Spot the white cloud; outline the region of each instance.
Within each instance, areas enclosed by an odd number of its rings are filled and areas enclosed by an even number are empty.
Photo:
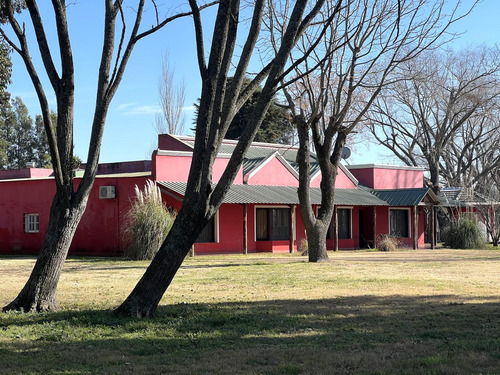
[[[194,105],[192,106],[187,106],[183,107],[183,111],[195,111],[196,107]]]
[[[133,102],[129,103],[124,103],[117,106],[118,110],[123,111],[127,109],[128,108],[136,106],[137,104],[136,102]]]
[[[135,102],[132,103],[127,103],[121,104],[118,106],[118,110],[119,110],[125,115],[136,115],[155,114],[159,112],[161,108],[157,105],[139,105]]]

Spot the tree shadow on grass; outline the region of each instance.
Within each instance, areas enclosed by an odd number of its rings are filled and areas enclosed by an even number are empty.
[[[159,307],[157,319],[127,319],[115,317],[110,310],[64,311],[39,315],[5,314],[0,315],[0,359],[3,373],[99,373],[274,374],[395,373],[498,373],[500,369],[500,328],[498,322],[500,303],[483,303],[484,299],[457,301],[456,297],[443,295],[414,297],[390,296],[386,297],[374,296],[349,297],[323,300],[286,300],[243,303],[183,304]]]

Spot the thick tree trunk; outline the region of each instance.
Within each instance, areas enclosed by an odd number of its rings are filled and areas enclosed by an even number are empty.
[[[3,308],[4,312],[13,310],[26,312],[33,311],[39,312],[44,311],[57,310],[58,306],[56,299],[56,291],[62,268],[78,224],[85,210],[85,203],[81,203],[76,207],[70,209],[65,199],[61,198],[61,194],[57,193],[53,201],[50,213],[49,226],[46,233],[42,247],[39,254],[34,268],[27,282],[17,297],[9,304]]]
[[[328,225],[321,221],[317,220],[316,223],[307,230],[308,240],[308,244],[309,262],[322,262],[329,261],[329,257],[327,251],[326,244],[326,240],[328,229]]]
[[[173,279],[194,242],[201,232],[208,221],[192,222],[202,215],[196,212],[196,207],[189,205],[184,205],[178,215],[167,237],[141,279],[128,297],[115,311],[116,314],[126,316],[132,316],[140,318],[147,317],[154,317],[159,303],[162,297]]]

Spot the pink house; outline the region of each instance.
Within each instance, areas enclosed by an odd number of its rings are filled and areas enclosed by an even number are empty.
[[[281,252],[296,251],[305,234],[298,204],[298,169],[296,162],[297,147],[263,143],[253,143],[235,180],[218,212],[196,241],[194,248],[196,253]],[[423,168],[371,165],[345,166],[339,167],[336,184],[335,211],[327,241],[328,249],[352,249],[376,246],[377,240],[387,234],[398,236],[401,243],[408,247],[424,247],[424,233],[427,213],[430,207],[440,202],[431,190],[423,187]],[[194,143],[194,137],[161,134],[158,141],[158,149],[153,153],[151,161],[144,161],[102,164],[85,213],[75,236],[70,253],[86,255],[122,255],[126,245],[123,241],[122,230],[123,214],[129,209],[135,184],[142,188],[147,179],[153,179],[161,189],[165,202],[177,210],[181,207],[191,160]],[[41,245],[47,225],[50,204],[54,193],[54,182],[49,170],[27,169],[13,171],[0,171],[0,254],[25,253],[36,253]],[[236,144],[235,140],[225,140],[213,168],[213,182],[218,181]],[[311,201],[316,208],[319,204],[321,196],[319,186],[321,175],[314,154],[311,158]]]

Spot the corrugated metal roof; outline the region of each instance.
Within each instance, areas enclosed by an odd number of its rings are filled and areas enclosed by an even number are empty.
[[[380,190],[373,190],[373,194],[379,198],[385,201],[392,206],[414,206],[419,204],[424,198],[427,194],[431,194],[432,198],[437,201],[437,198],[434,194],[430,188],[414,188],[410,189],[402,189]]]
[[[447,188],[442,188],[439,193],[439,198],[443,206],[450,207],[484,206],[487,205],[500,205],[500,202],[496,201],[481,194],[471,189],[460,187],[451,187]]]
[[[297,192],[297,187],[283,186],[245,185],[232,185],[223,202],[226,203],[246,203],[269,204],[299,204]],[[367,191],[359,189],[335,189],[335,204],[347,206],[384,206],[388,204]],[[159,185],[183,196],[186,188],[186,183],[182,182],[158,182]],[[311,204],[321,204],[321,192],[319,188],[310,188]]]

